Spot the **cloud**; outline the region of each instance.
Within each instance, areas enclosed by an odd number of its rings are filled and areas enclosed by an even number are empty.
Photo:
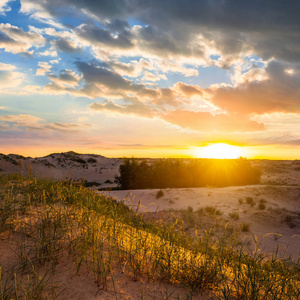
[[[81,78],[82,77],[78,75],[74,72],[70,70],[66,69],[65,70],[61,70],[58,75],[53,74],[49,74],[47,77],[53,82],[60,86],[65,87],[63,86],[75,87],[78,85]]]
[[[20,86],[23,81],[25,77],[25,74],[16,71],[16,67],[15,66],[10,64],[0,63],[0,92],[6,92],[12,89],[15,91],[18,86]]]
[[[55,49],[59,50],[63,52],[75,53],[79,53],[81,52],[81,48],[79,47],[72,41],[61,38],[60,39],[54,40],[52,43]]]
[[[97,111],[106,111],[115,112],[123,114],[131,114],[144,117],[152,118],[155,114],[154,110],[149,108],[148,106],[143,103],[139,102],[135,102],[125,105],[119,105],[115,104],[111,101],[108,101],[104,103],[93,103],[88,107],[91,109]]]
[[[90,24],[85,26],[84,31],[90,40],[99,41],[110,46],[129,47],[134,44],[144,51],[160,57],[166,57],[180,55],[188,58],[208,60],[210,54],[217,54],[221,56],[219,60],[220,65],[227,67],[239,57],[256,54],[266,60],[273,58],[295,63],[300,60],[299,20],[298,16],[300,8],[300,3],[296,0],[291,1],[288,5],[283,1],[266,0],[262,2],[256,1],[241,1],[237,4],[235,0],[192,0],[187,3],[182,0],[124,1],[110,0],[112,1],[100,0],[96,2],[91,0],[66,0],[62,1],[54,0],[45,0],[37,5],[35,0],[22,0],[22,11],[29,13],[34,13],[46,14],[51,17],[69,14],[71,9],[75,13],[80,12],[101,22],[105,28],[90,28]],[[127,24],[123,21],[129,18],[135,19],[146,26],[138,25],[134,31],[135,36],[132,40]],[[120,34],[115,37],[110,33],[121,29],[128,32],[128,36]],[[109,27],[107,23],[114,24],[114,22],[119,25]]]
[[[223,114],[213,115],[207,112],[181,111],[170,111],[160,117],[167,122],[186,128],[201,131],[207,132],[211,131],[228,132],[244,132],[259,131],[264,130],[264,125],[255,121],[248,120],[245,116],[235,115],[231,115]]]
[[[11,7],[9,6],[9,2],[13,1],[15,0],[0,0],[0,14],[4,14],[6,13],[4,12],[11,11]]]
[[[75,33],[82,39],[96,46],[99,45],[99,46],[104,45],[108,47],[116,48],[120,49],[125,48],[123,49],[133,48],[132,38],[132,34],[127,23],[128,22],[123,22],[118,26],[111,26],[111,23],[108,23],[109,28],[104,29],[99,27],[92,24],[82,24],[76,28]]]
[[[63,122],[45,123],[44,119],[32,115],[24,114],[17,115],[8,115],[0,116],[0,122],[1,120],[0,126],[6,130],[19,130],[20,127],[22,127],[29,131],[43,131],[47,130],[60,132],[64,132],[75,133],[80,131],[85,128],[90,128],[92,125],[88,123],[79,123],[81,124]]]
[[[57,57],[58,55],[56,50],[50,49],[48,49],[43,52],[39,52],[38,55],[42,56]]]
[[[177,91],[179,93],[185,96],[190,97],[194,95],[198,95],[202,96],[203,94],[203,93],[202,89],[198,86],[194,85],[189,85],[181,82],[177,82],[174,87]]]
[[[81,125],[73,123],[69,123],[55,122],[56,123],[51,123],[43,126],[44,129],[46,129],[61,132],[65,133],[66,132],[77,132],[82,130],[83,125]]]
[[[30,48],[35,47],[41,47],[45,45],[45,40],[42,35],[35,33],[36,32],[25,31],[22,29],[7,23],[6,24],[0,23],[0,48],[4,48],[6,52],[16,53],[20,53],[33,54],[33,50],[29,50]]]
[[[22,114],[18,115],[12,115],[0,116],[0,120],[3,121],[7,122],[14,123],[15,126],[35,126],[39,124],[39,123],[44,120],[40,118],[35,116],[25,114]]]
[[[147,81],[156,82],[162,80],[167,80],[167,77],[163,74],[154,74],[150,72],[146,71],[145,70],[144,75],[142,78],[143,81]]]
[[[138,91],[143,90],[144,86],[140,84],[136,84],[124,78],[117,73],[106,68],[100,67],[94,64],[90,64],[83,62],[75,62],[78,69],[82,74],[85,81],[89,84],[97,85],[111,89],[117,90],[132,91]]]
[[[41,67],[37,69],[36,74],[36,75],[43,76],[48,73],[49,73],[52,67],[52,65],[51,65],[47,62],[38,62],[38,66]]]
[[[254,74],[246,74],[242,79],[241,84],[235,87],[226,87],[212,88],[205,90],[211,94],[211,101],[216,105],[229,112],[250,113],[255,113],[260,114],[274,112],[295,112],[300,113],[300,88],[299,84],[300,80],[300,68],[296,69],[293,74],[286,73],[285,70],[290,68],[290,64],[282,63],[275,61],[271,61],[265,70],[257,73],[259,76],[263,75],[265,78],[261,81],[244,79],[251,76]]]

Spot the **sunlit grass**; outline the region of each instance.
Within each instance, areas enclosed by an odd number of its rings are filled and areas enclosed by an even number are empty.
[[[71,257],[77,274],[84,267],[91,271],[98,285],[103,289],[111,289],[121,272],[125,273],[134,280],[145,278],[149,281],[158,281],[184,287],[190,300],[195,295],[208,291],[213,299],[298,299],[300,295],[300,273],[298,264],[290,264],[277,258],[275,254],[262,254],[258,248],[252,253],[244,250],[243,245],[237,248],[237,242],[233,243],[225,238],[212,237],[210,231],[200,234],[187,235],[179,220],[163,225],[159,222],[146,220],[143,216],[124,205],[104,196],[100,196],[79,185],[62,181],[38,180],[34,178],[23,178],[16,175],[12,177],[0,177],[1,188],[0,193],[0,233],[18,235],[19,243],[16,251],[17,260],[14,266],[0,266],[0,299],[55,299],[61,294],[63,300],[63,286],[55,282],[56,269],[64,257]],[[189,209],[184,214],[203,216],[202,214]],[[212,209],[206,209],[208,213]]]

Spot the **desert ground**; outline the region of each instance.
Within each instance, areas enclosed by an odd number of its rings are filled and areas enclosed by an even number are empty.
[[[200,232],[210,230],[217,235],[216,227],[220,226],[224,228],[246,228],[240,232],[240,238],[248,249],[252,251],[255,245],[263,252],[271,254],[276,252],[279,257],[291,262],[299,263],[300,253],[300,161],[292,161],[252,160],[252,164],[259,167],[262,172],[260,185],[234,186],[221,188],[209,187],[195,188],[124,190],[110,190],[117,185],[114,181],[119,172],[119,167],[123,159],[111,158],[90,154],[77,154],[73,152],[51,154],[41,158],[26,158],[16,155],[0,155],[0,169],[3,174],[18,172],[27,175],[57,179],[85,180],[96,193],[110,197],[126,204],[134,210],[152,218],[161,219],[167,222],[170,217],[181,217],[187,224],[187,231],[197,227]],[[64,293],[63,299],[115,299],[116,294],[97,290],[88,272],[82,269],[79,274],[67,274],[70,262],[66,260],[59,265],[60,274],[58,278],[62,282],[67,281],[72,288]],[[156,293],[158,299],[167,299],[167,294],[175,291],[171,286],[159,283],[132,282],[122,273],[117,284],[122,299],[135,299],[134,295],[144,289],[146,298],[147,293],[152,296]],[[1,236],[0,243],[0,263],[7,263],[11,260],[14,253],[7,250],[17,247],[19,241],[13,238],[8,240]],[[180,289],[176,289],[176,295],[185,295]],[[207,299],[205,295],[194,299]]]
[[[35,176],[62,179],[85,180],[92,183],[90,188],[94,189],[96,193],[103,194],[124,202],[129,206],[142,212],[162,212],[186,210],[189,206],[195,211],[211,205],[222,213],[221,218],[233,224],[244,222],[250,223],[250,231],[244,234],[251,240],[256,236],[262,251],[276,250],[279,245],[279,254],[285,257],[291,256],[294,261],[298,260],[300,253],[300,160],[291,161],[287,160],[251,160],[252,166],[257,166],[262,170],[261,184],[250,186],[236,186],[220,188],[209,187],[173,189],[163,189],[163,197],[156,199],[157,189],[129,190],[109,190],[116,186],[115,177],[119,175],[119,169],[122,159],[114,158],[107,158],[99,155],[89,154],[78,154],[71,151],[64,153],[55,153],[41,158],[27,158],[16,155],[0,156],[0,169],[2,173],[13,172],[20,172],[26,175],[30,173]],[[237,221],[229,216],[236,212],[239,216]],[[247,197],[253,198],[253,203],[247,204]],[[259,202],[264,203],[265,208],[259,209]],[[108,188],[108,191],[96,191],[100,189]],[[204,225],[205,229],[211,224]]]

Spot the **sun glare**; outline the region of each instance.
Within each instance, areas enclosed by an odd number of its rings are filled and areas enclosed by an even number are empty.
[[[203,147],[201,147],[193,148],[193,156],[197,157],[198,158],[205,158],[226,159],[235,159],[239,157],[244,156],[243,149],[240,147],[227,144],[223,143],[214,143],[216,144],[211,144],[207,146]]]

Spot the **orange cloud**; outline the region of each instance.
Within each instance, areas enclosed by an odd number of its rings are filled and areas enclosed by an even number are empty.
[[[240,115],[234,114],[235,115],[219,114],[214,116],[207,112],[181,111],[171,111],[166,114],[160,117],[170,123],[175,124],[183,128],[187,128],[195,130],[204,131],[237,132],[244,132],[259,131],[264,130],[264,125],[255,121],[248,120],[244,115]]]

